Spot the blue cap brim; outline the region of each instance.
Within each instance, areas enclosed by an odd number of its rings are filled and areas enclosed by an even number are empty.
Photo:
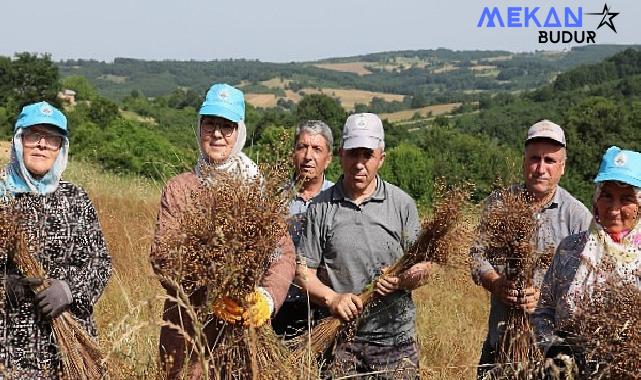
[[[615,181],[625,183],[635,187],[641,188],[641,180],[640,180],[629,175],[624,172],[620,171],[616,171],[614,172],[610,171],[610,172],[597,175],[594,181],[595,183],[599,183],[607,181]]]
[[[220,104],[204,104],[199,111],[200,116],[216,116],[224,118],[236,123],[237,123],[243,120],[243,116],[239,114]]]
[[[60,125],[60,122],[50,117],[34,116],[36,117],[31,117],[20,120],[18,122],[16,125],[16,128],[28,128],[33,126],[42,124],[46,125],[50,125],[56,127],[62,134],[67,135],[66,125]]]

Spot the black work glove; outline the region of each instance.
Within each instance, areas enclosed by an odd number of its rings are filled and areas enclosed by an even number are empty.
[[[51,279],[48,287],[37,294],[36,296],[39,302],[38,305],[43,315],[50,319],[56,318],[59,315],[72,303],[73,299],[70,289],[67,283],[63,280]]]
[[[32,287],[35,286],[41,285],[43,281],[41,279],[25,277],[17,274],[10,274],[5,276],[4,287],[5,285],[5,293],[11,305],[16,306],[28,295],[33,295]]]
[[[577,376],[584,367],[585,369],[585,359],[584,355],[585,347],[587,343],[585,338],[566,331],[556,331],[555,334],[557,338],[554,344],[550,345],[545,352],[545,358],[553,359],[557,368],[563,371],[572,371],[567,374],[573,373]],[[561,358],[565,355],[572,359],[573,365],[572,367],[567,367],[567,362]]]

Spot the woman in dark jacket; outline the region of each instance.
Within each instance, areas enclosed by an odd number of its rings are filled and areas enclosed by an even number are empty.
[[[0,293],[0,377],[58,379],[61,367],[60,353],[52,329],[51,320],[68,310],[92,336],[96,337],[96,326],[92,316],[94,306],[106,285],[111,273],[112,265],[94,207],[83,189],[60,179],[66,167],[69,143],[66,117],[59,110],[45,102],[24,106],[15,124],[10,163],[0,171],[0,198],[3,203],[13,200],[21,216],[20,221],[29,241],[38,247],[36,254],[49,279],[47,288],[36,294],[31,290],[32,286],[42,284],[41,280],[25,277],[12,261],[10,252],[0,252],[0,286],[4,295]]]

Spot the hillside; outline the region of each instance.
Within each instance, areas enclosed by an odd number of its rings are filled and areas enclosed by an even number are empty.
[[[529,62],[527,57],[505,52],[463,52],[437,51],[448,62],[430,65],[427,53],[407,52],[384,53],[308,63],[264,64],[273,71],[258,70],[264,63],[241,61],[245,74],[231,63],[226,77],[193,76],[189,68],[200,67],[204,76],[209,63],[181,63],[126,60],[111,64],[93,63],[78,65],[78,70],[96,70],[85,79],[75,81],[87,91],[86,98],[64,108],[69,120],[72,159],[65,177],[85,187],[95,203],[114,263],[114,276],[96,309],[102,347],[108,353],[114,379],[156,378],[158,324],[163,292],[149,270],[148,255],[163,180],[192,166],[198,154],[194,136],[200,93],[171,87],[178,76],[188,84],[206,86],[212,78],[236,78],[250,95],[291,96],[298,104],[283,104],[271,109],[247,107],[248,143],[245,151],[258,162],[270,161],[290,153],[294,124],[313,117],[326,120],[338,138],[347,112],[333,97],[344,91],[371,91],[372,99],[386,95],[401,96],[405,103],[407,95],[396,93],[395,87],[347,88],[353,83],[369,83],[375,77],[404,82],[430,68],[438,75],[466,71],[497,70],[505,62]],[[538,119],[549,118],[566,128],[569,156],[562,185],[589,205],[593,186],[591,182],[604,149],[610,144],[641,151],[641,51],[629,49],[590,64],[581,64],[620,47],[605,47],[597,49],[577,48],[569,52],[533,54],[533,59],[548,60],[551,77],[538,73],[532,81],[542,83],[535,88],[505,91],[480,87],[490,79],[472,83],[462,102],[448,104],[455,113],[438,114],[446,104],[422,109],[422,114],[410,123],[385,122],[386,158],[380,174],[416,198],[423,213],[428,211],[434,195],[434,178],[443,177],[450,183],[471,182],[475,184],[474,200],[481,200],[494,187],[498,176],[507,181],[518,177],[526,128]],[[472,379],[485,330],[488,302],[487,293],[472,284],[467,271],[441,270],[427,286],[415,292],[422,370],[428,379]],[[0,66],[27,74],[0,88],[0,164],[8,159],[8,141],[19,104],[42,98],[55,102],[55,92],[70,76],[44,57],[25,56],[12,61],[0,60]],[[137,85],[142,83],[168,85],[169,90],[152,97]],[[442,96],[455,82],[453,75],[432,97]],[[282,66],[300,71],[290,77],[278,77]],[[301,82],[312,77],[309,73],[321,74],[322,85]],[[327,178],[336,179],[340,169],[335,158]],[[168,75],[168,67],[186,69],[185,73]],[[99,71],[106,67],[140,71]],[[121,100],[110,90],[124,94]],[[394,102],[396,98],[383,98],[383,102]],[[100,88],[103,80],[113,84]],[[418,94],[410,95],[410,106]],[[469,62],[468,67],[454,61]],[[225,65],[211,64],[221,70]]]
[[[389,104],[405,104],[407,97],[412,104],[417,98],[404,96],[402,101],[374,96],[369,107],[361,105],[355,96],[366,90],[343,90],[339,87],[324,87],[325,94],[309,86],[309,93],[299,94],[298,103],[286,101],[273,108],[247,107],[248,140],[245,151],[256,160],[269,160],[289,153],[288,148],[277,152],[272,151],[283,141],[291,141],[294,126],[302,120],[323,119],[332,129],[337,147],[347,111],[334,96],[351,95],[355,110],[376,112],[388,119],[385,123],[387,156],[383,171],[384,176],[410,193],[422,207],[428,207],[432,201],[434,178],[442,176],[450,182],[470,181],[475,184],[474,199],[481,199],[491,191],[498,176],[505,178],[518,177],[523,137],[528,126],[541,118],[549,118],[566,128],[569,144],[568,171],[561,184],[586,203],[590,202],[591,182],[602,151],[610,144],[639,150],[641,110],[641,51],[629,49],[596,64],[582,65],[559,74],[552,80],[534,90],[514,92],[486,91],[477,88],[463,101],[385,112]],[[72,84],[79,90],[78,105],[65,107],[71,125],[72,159],[87,161],[116,172],[134,174],[161,180],[192,167],[198,153],[194,132],[201,95],[193,90],[176,90],[160,96],[148,97],[136,91],[117,102],[101,96],[86,78],[77,76],[58,79],[58,70],[47,57],[26,56],[10,61],[0,59],[0,64],[15,65],[18,73],[34,71],[28,79],[35,78],[46,84],[35,93],[28,92],[34,87],[31,82],[18,82],[12,86],[26,91],[0,91],[0,135],[9,138],[14,115],[18,113],[17,105],[29,99],[45,99],[63,85]],[[295,83],[292,79],[266,78],[255,85],[246,80],[241,83],[246,90],[259,85],[289,94]],[[578,49],[554,54],[569,62],[570,53],[587,60],[592,49]],[[503,52],[485,52],[478,60],[497,63],[507,59]],[[341,170],[335,159],[329,169],[328,178],[336,178]],[[118,62],[137,68],[139,61]],[[292,67],[305,67],[309,63],[292,63]],[[158,68],[166,63],[155,62],[148,65]],[[260,65],[260,62],[244,62],[243,65]],[[337,73],[359,78],[358,74]],[[468,58],[482,53],[470,52]],[[359,62],[371,62],[358,56]]]
[[[114,100],[119,100],[133,92],[152,97],[165,95],[177,89],[192,90],[201,95],[212,82],[224,82],[244,88],[250,102],[256,107],[274,107],[288,101],[297,102],[304,93],[327,93],[347,91],[336,95],[342,102],[345,109],[350,110],[358,103],[368,106],[375,96],[392,103],[383,112],[391,112],[441,103],[469,100],[469,95],[480,92],[505,92],[529,90],[548,83],[559,73],[581,64],[595,63],[626,48],[622,45],[597,45],[573,48],[563,52],[512,53],[505,51],[453,51],[445,49],[374,53],[362,56],[327,59],[315,62],[274,63],[244,60],[194,61],[149,61],[125,58],[117,58],[111,63],[88,60],[69,60],[57,63],[62,77],[79,75],[88,79],[100,94]],[[349,94],[354,90],[371,92],[364,94]]]
[[[592,181],[598,168],[601,156],[607,147],[614,145],[637,151],[641,151],[641,51],[629,49],[594,65],[583,65],[559,75],[553,83],[524,94],[481,99],[481,112],[457,116],[451,120],[452,125],[461,133],[485,136],[517,150],[521,149],[523,138],[529,125],[538,119],[549,118],[564,127],[568,143],[567,171],[561,184],[570,190],[586,204],[590,204],[593,190]]]

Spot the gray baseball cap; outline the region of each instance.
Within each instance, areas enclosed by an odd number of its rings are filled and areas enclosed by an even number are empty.
[[[534,139],[547,139],[552,140],[557,143],[563,146],[566,146],[566,141],[564,132],[562,128],[558,125],[546,119],[544,119],[536,123],[530,127],[528,131],[526,140],[526,144],[530,141]]]
[[[343,149],[365,148],[374,149],[384,146],[384,133],[382,121],[378,116],[372,113],[357,113],[349,116],[344,126],[342,136],[342,145]]]

